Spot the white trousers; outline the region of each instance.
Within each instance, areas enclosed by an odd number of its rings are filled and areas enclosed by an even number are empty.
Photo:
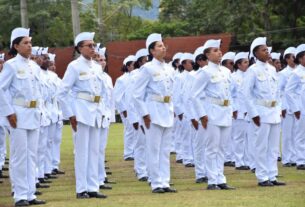
[[[206,143],[205,160],[208,178],[208,184],[219,184],[226,183],[226,178],[224,175],[224,146],[226,143],[226,138],[227,140],[230,135],[231,137],[231,127],[223,127],[210,124],[208,124],[206,129],[205,131]]]
[[[146,162],[147,161],[146,156],[146,140],[145,135],[142,130],[141,126],[139,126],[138,130],[135,130],[136,138],[136,143],[134,153],[135,157],[134,162],[134,169],[136,173],[138,179],[143,178],[141,177],[146,177],[148,176]],[[172,139],[171,140],[172,142]]]
[[[36,198],[34,194],[36,190],[35,182],[36,172],[36,159],[38,143],[39,135],[39,130],[37,129],[33,130],[17,129],[10,128],[11,135],[10,133],[11,139],[11,147],[10,172],[13,189],[15,202],[18,202],[20,200],[32,200]]]
[[[151,188],[154,189],[160,187],[162,188],[169,187],[170,175],[170,146],[172,131],[172,127],[166,128],[155,124],[151,124],[149,129],[145,128],[146,142],[146,146],[148,161],[147,166],[148,164],[148,168],[151,184]]]
[[[129,157],[134,157],[134,148],[136,139],[135,138],[134,129],[132,125],[129,121],[128,119],[124,118],[124,117],[121,113],[121,118],[124,125],[124,159],[128,158]]]
[[[194,151],[194,155],[195,173],[195,178],[198,179],[207,176],[205,160],[206,140],[205,134],[206,134],[204,129],[203,129],[200,125],[198,131],[196,130],[192,127],[191,130],[191,134],[193,141]]]
[[[301,115],[300,119],[296,121],[296,125],[295,142],[296,162],[297,165],[304,165],[305,163],[305,115]]]
[[[237,167],[244,166],[246,165],[245,160],[246,142],[247,144],[246,138],[247,140],[247,127],[248,123],[244,120],[240,119],[233,120],[232,131],[233,151],[235,163],[236,168]]]
[[[234,159],[234,155],[233,150],[234,142],[232,138],[232,127],[228,127],[230,128],[230,136],[222,138],[224,143],[224,152],[223,150],[224,156],[224,160],[225,162],[232,161],[230,162],[235,161]]]
[[[105,152],[107,144],[109,128],[100,128],[99,130],[99,134],[98,136],[100,140],[99,154],[98,165],[98,175],[99,185],[103,185],[105,184],[104,182],[106,177],[105,162]]]
[[[180,160],[183,159],[183,150],[182,139],[183,135],[182,126],[182,121],[179,120],[177,116],[175,119],[174,126],[174,133],[175,141],[174,139],[175,144],[176,160]]]
[[[62,140],[62,133],[63,123],[61,122],[57,122],[56,124],[56,128],[54,137],[52,147],[52,169],[59,169],[60,159],[60,147]]]
[[[247,122],[247,138],[248,136],[246,147],[247,148],[246,153],[246,163],[244,163],[252,169],[256,168],[256,152],[255,147],[256,149],[256,144],[255,144],[257,139],[258,133],[258,129],[255,124],[251,121],[252,122]]]
[[[48,133],[46,150],[45,165],[45,173],[47,174],[51,174],[53,169],[52,163],[53,157],[52,150],[56,132],[56,123],[52,124],[52,122],[48,127]]]
[[[183,155],[183,163],[184,165],[188,164],[192,164],[194,163],[193,146],[193,139],[191,130],[192,124],[189,120],[187,120],[184,118],[182,122],[182,127],[183,135],[182,139]]]
[[[100,129],[96,127],[92,127],[79,122],[78,121],[77,128],[77,132],[73,135],[75,135],[74,142],[75,140],[75,160],[74,164],[75,166],[76,188],[76,193],[80,193],[85,191],[92,192],[99,192],[98,172],[99,152],[100,144],[100,140],[99,133]]]
[[[294,114],[286,114],[286,117],[282,119],[282,162],[283,164],[290,163],[294,163],[296,162],[295,145],[296,127],[296,119],[294,116]]]
[[[6,150],[6,135],[5,128],[1,126],[0,127],[0,169],[1,171],[4,164],[5,164]]]
[[[44,127],[45,126],[41,126],[40,128],[38,145],[37,156],[37,166],[38,170],[37,174],[37,178],[44,178],[45,170],[46,157],[47,149],[48,131],[48,126]]]
[[[275,181],[278,174],[277,161],[279,151],[280,129],[280,124],[273,124],[261,123],[260,127],[255,126],[258,131],[257,138],[255,144],[256,171],[255,173],[259,183],[268,180]]]

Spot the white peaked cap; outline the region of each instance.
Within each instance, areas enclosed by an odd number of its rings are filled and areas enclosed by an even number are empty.
[[[137,60],[142,57],[150,55],[149,54],[147,50],[148,49],[143,48],[141,49],[140,49],[136,52],[135,56],[136,60]]]
[[[181,57],[180,58],[180,63],[181,65],[183,61],[186,60],[192,60],[193,62],[193,54],[189,53],[183,53]]]
[[[133,61],[133,62],[137,60],[136,59],[134,55],[130,55],[124,59],[123,63],[125,66],[128,62]]]
[[[74,45],[77,46],[78,43],[82,41],[89,40],[93,40],[94,38],[95,32],[84,32],[80,33],[76,36],[74,41]]]
[[[95,52],[98,53],[100,48],[101,43],[97,43],[95,48]]]
[[[5,55],[5,53],[3,53],[1,54],[0,52],[0,60],[4,61]]]
[[[42,55],[42,53],[43,47],[39,47],[38,51],[37,49],[37,54],[38,56]]]
[[[48,54],[48,47],[46,47],[44,48],[41,49],[41,54]]]
[[[203,49],[205,50],[209,48],[220,48],[221,40],[221,39],[216,40],[214,39],[209,39],[211,40],[207,40],[204,44],[203,47],[204,47]]]
[[[12,31],[11,36],[10,43],[10,47],[12,47],[12,43],[16,38],[21,37],[29,37],[30,30],[29,28],[25,28],[20,27],[16,28]]]
[[[55,60],[56,54],[48,53],[49,59],[51,62],[55,62]]]
[[[39,46],[36,46],[32,47],[32,55],[37,56],[39,48]]]
[[[259,37],[255,39],[254,39],[252,43],[251,42],[250,53],[253,53],[254,48],[256,48],[258,46],[262,45],[266,45],[267,38],[265,37]]]
[[[280,60],[281,53],[272,52],[271,55],[271,57],[272,59],[276,59]]]
[[[161,34],[155,33],[153,33],[149,35],[146,40],[146,48],[148,49],[151,43],[152,44],[153,42],[162,41],[162,37]]]
[[[225,53],[222,58],[221,61],[228,60],[232,60],[233,62],[236,54],[235,52],[230,52],[230,51],[226,53]]]
[[[182,52],[180,52],[176,53],[172,58],[172,62],[173,61],[177,59],[180,59],[183,54]]]
[[[294,56],[296,49],[295,47],[288,47],[284,52],[283,56],[284,56],[288,54],[293,54]]]
[[[295,53],[295,57],[300,53],[304,51],[305,51],[305,44],[303,44],[299,45],[296,49]]]
[[[106,51],[106,47],[102,47],[104,48],[99,48],[98,52],[100,56],[104,56],[105,58]]]
[[[268,51],[270,55],[272,52],[272,47],[268,47]]]
[[[203,54],[204,50],[204,46],[201,46],[197,48],[194,53],[193,58],[194,56],[194,62],[195,60],[198,55]]]
[[[248,59],[249,53],[250,52],[240,52],[236,54],[234,60],[234,65],[238,60],[243,59]]]

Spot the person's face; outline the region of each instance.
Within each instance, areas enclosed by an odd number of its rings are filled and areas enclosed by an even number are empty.
[[[299,57],[299,63],[303,66],[305,67],[305,55],[301,56],[303,57]]]
[[[281,64],[280,60],[277,60],[277,59],[273,61],[273,65],[276,69],[278,73],[281,69]]]
[[[269,55],[268,47],[265,45],[260,45],[255,53],[255,54],[257,58],[258,59],[263,62],[267,62],[270,58],[270,53]]]
[[[239,71],[240,70],[244,72],[248,69],[249,65],[249,60],[247,59],[243,59],[241,63],[238,64]]]
[[[127,65],[128,72],[132,72],[130,71],[134,70],[134,62],[130,62],[132,63],[128,66]]]
[[[233,68],[234,64],[233,60],[227,60],[226,59],[225,64],[224,66],[228,68],[229,69],[231,70],[229,71],[233,71],[234,70],[234,66]]]
[[[95,42],[91,40],[86,40],[84,41],[83,42],[83,43],[79,48],[80,53],[86,58],[89,59],[94,58],[95,54],[95,50],[93,49],[97,46],[93,43]]]
[[[209,50],[210,51],[206,53],[206,55],[209,61],[214,62],[212,63],[219,64],[221,62],[222,54],[221,50],[218,48],[212,48]]]
[[[157,41],[154,48],[150,50],[152,51],[151,52],[154,58],[159,59],[164,59],[164,58],[166,54],[166,47],[165,47],[163,42],[161,41]]]
[[[34,60],[39,66],[41,66],[43,61],[41,56],[36,56],[35,55]]]
[[[20,55],[26,58],[29,58],[31,56],[32,46],[31,38],[29,37],[24,37],[19,44],[14,44],[14,47]]]
[[[184,69],[188,71],[192,71],[193,69],[193,61],[191,60],[185,60],[183,64]]]
[[[48,68],[50,64],[49,56],[47,54],[43,54],[41,57],[42,62],[40,67],[43,69],[46,69],[44,70],[48,69]]]
[[[294,55],[290,54],[289,56],[290,57],[285,59],[288,65],[293,68],[295,67],[295,61],[294,63],[295,58]]]
[[[50,61],[49,68],[48,69],[53,72],[56,72],[56,67],[55,63]]]
[[[3,60],[0,60],[0,73],[2,71],[4,62]]]
[[[103,69],[105,69],[107,62],[106,63],[106,58],[104,56],[100,56],[98,60],[98,61],[101,65]]]

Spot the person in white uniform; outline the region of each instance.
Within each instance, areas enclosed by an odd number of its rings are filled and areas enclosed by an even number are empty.
[[[15,206],[24,206],[32,204],[45,204],[45,201],[37,200],[35,195],[36,158],[38,143],[40,122],[39,99],[41,98],[39,84],[39,68],[30,58],[32,46],[31,41],[31,37],[29,37],[29,29],[23,28],[16,28],[12,31],[11,38],[10,53],[17,56],[4,63],[3,70],[0,74],[0,116],[6,116],[10,125],[11,149],[11,160],[10,164],[11,174],[11,178],[14,194]],[[6,90],[10,95],[11,99],[4,95]]]
[[[297,170],[305,170],[305,129],[304,125],[305,121],[305,66],[305,44],[301,44],[296,48],[295,55],[295,63],[299,65],[296,68],[292,73],[286,85],[285,92],[287,100],[287,104],[291,110],[296,120],[295,121],[296,130],[295,137],[295,141],[296,167]]]
[[[208,65],[202,70],[197,70],[196,79],[190,92],[192,105],[196,111],[196,115],[202,124],[198,127],[204,128],[204,136],[206,140],[205,158],[208,180],[208,190],[227,190],[236,189],[227,185],[226,178],[224,175],[224,145],[226,144],[226,140],[231,136],[232,114],[232,103],[230,86],[231,82],[231,71],[220,65],[222,54],[220,47],[221,40],[207,40],[204,45],[204,53],[208,60]],[[202,97],[205,97],[203,102]]]
[[[98,75],[101,70],[101,66],[91,59],[95,56],[95,45],[93,39],[95,33],[87,32],[82,32],[75,37],[74,43],[76,51],[80,53],[80,57],[70,63],[67,68],[57,97],[60,103],[64,118],[69,119],[74,132],[75,166],[76,190],[76,198],[80,199],[93,198],[105,198],[108,196],[99,193],[98,166],[100,140],[99,133],[102,120],[101,120],[98,112],[100,103],[102,100],[100,95],[102,90]]]
[[[148,164],[148,170],[151,183],[151,188],[153,193],[178,192],[169,186],[170,178],[170,151],[172,136],[172,127],[174,123],[174,117],[173,104],[171,100],[173,87],[173,69],[166,64],[164,60],[166,49],[162,41],[161,34],[153,33],[148,36],[146,40],[146,47],[150,55],[150,62],[146,63],[141,70],[137,82],[135,82],[133,97],[134,98],[135,106],[138,110],[140,115],[143,119],[145,127],[146,145]]]
[[[296,65],[294,61],[295,61],[295,47],[288,47],[284,52],[283,56],[284,60],[287,65],[283,70],[279,72],[280,82],[280,87],[282,103],[282,157],[282,161],[283,167],[292,167],[296,165],[295,144],[296,123],[296,119],[287,102],[286,97],[285,88],[290,77],[295,69]]]
[[[279,151],[280,130],[281,114],[281,109],[279,85],[278,77],[275,68],[268,63],[269,55],[265,37],[258,37],[252,42],[250,51],[257,59],[256,63],[249,68],[246,76],[243,94],[249,116],[254,123],[257,130],[257,134],[255,144],[256,169],[255,173],[258,181],[258,185],[263,187],[285,185],[285,183],[277,181],[278,170],[277,165],[277,159]]]

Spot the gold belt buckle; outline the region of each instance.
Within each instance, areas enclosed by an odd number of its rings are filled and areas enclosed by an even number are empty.
[[[170,96],[164,96],[164,100],[163,98],[164,103],[169,103],[171,98]]]
[[[225,99],[223,102],[223,106],[228,106],[229,104],[229,100]]]
[[[271,107],[275,107],[277,102],[276,101],[272,101],[271,103]]]
[[[95,103],[99,103],[100,101],[100,96],[94,96],[94,101]]]
[[[36,108],[37,106],[37,101],[30,101],[29,109],[30,108]]]

